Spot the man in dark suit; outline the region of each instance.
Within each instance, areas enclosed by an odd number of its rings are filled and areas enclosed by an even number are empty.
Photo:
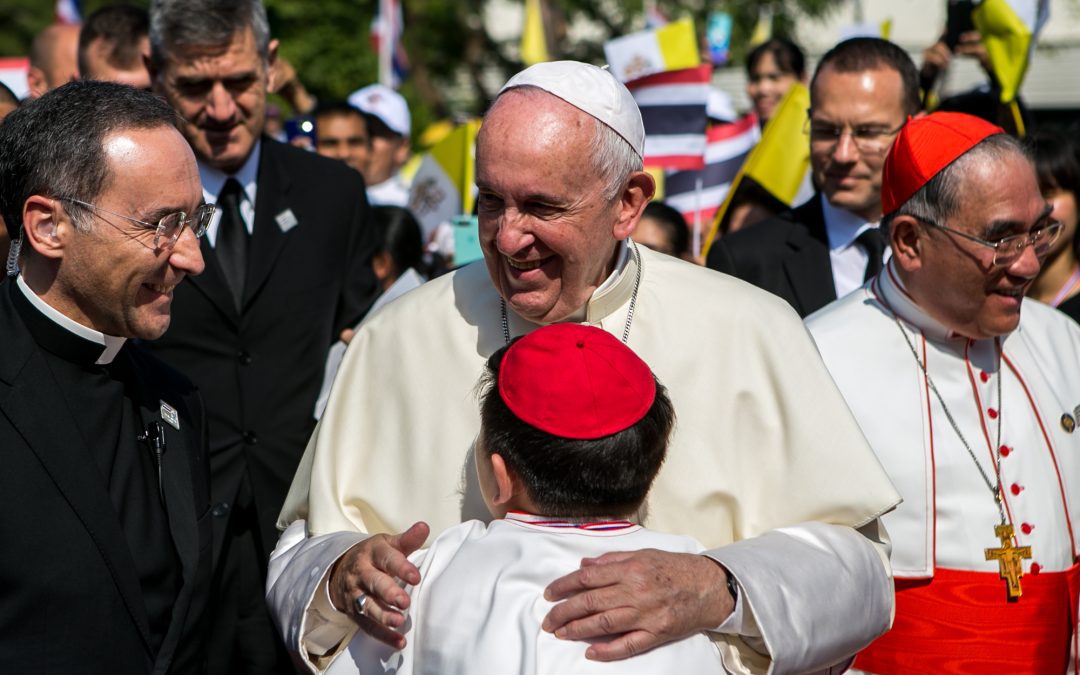
[[[880,270],[887,249],[878,229],[881,212],[881,172],[889,146],[909,116],[919,114],[918,75],[908,54],[891,42],[875,38],[854,38],[841,43],[822,56],[810,85],[810,161],[816,194],[802,206],[717,240],[708,253],[707,266],[731,274],[784,298],[804,317],[858,287]]]
[[[267,559],[277,539],[275,521],[313,426],[313,412],[329,348],[343,329],[358,322],[375,296],[377,283],[369,265],[373,247],[362,177],[342,163],[281,144],[262,135],[266,100],[278,43],[270,38],[265,10],[259,0],[158,0],[151,5],[151,71],[154,89],[164,95],[185,121],[182,129],[197,158],[205,198],[217,204],[222,216],[211,223],[201,249],[207,261],[206,275],[177,287],[172,329],[152,347],[162,358],[192,378],[205,398],[209,415],[214,522],[216,602],[210,662],[213,673],[284,672],[289,667],[268,620],[263,591]]]
[[[214,209],[204,206],[194,156],[176,127],[175,112],[153,95],[118,84],[77,80],[50,92],[12,113],[0,127],[0,209],[14,240],[8,278],[0,285],[0,537],[6,543],[0,566],[0,673],[184,673],[205,671],[205,613],[211,574],[211,536],[207,431],[201,400],[189,381],[150,355],[136,340],[154,340],[168,328],[173,287],[205,266],[197,242]]]

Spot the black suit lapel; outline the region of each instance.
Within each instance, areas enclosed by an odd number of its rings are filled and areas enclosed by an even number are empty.
[[[66,405],[57,403],[65,400],[42,355],[24,331],[19,334],[10,329],[4,332],[16,344],[4,345],[10,356],[16,354],[23,366],[13,381],[9,394],[0,404],[0,414],[5,415],[27,443],[94,541],[138,630],[147,653],[151,654],[148,619],[134,562],[115,510],[99,478],[100,472],[77,430],[77,425]],[[6,321],[17,321],[17,326],[23,326],[10,304],[6,303]]]
[[[281,251],[293,229],[303,226],[295,222],[296,215],[289,209],[288,193],[291,181],[278,160],[274,141],[263,139],[258,174],[258,188],[256,198],[255,221],[249,253],[243,304],[245,310],[262,288],[274,267]]]
[[[202,274],[195,276],[187,276],[186,280],[194,286],[208,298],[224,316],[228,317],[234,324],[238,324],[239,316],[236,306],[215,253],[206,236],[200,238],[200,249],[205,262],[205,268]]]
[[[793,218],[805,226],[792,228],[787,243],[792,252],[784,259],[784,270],[799,305],[798,309],[801,316],[806,316],[836,299],[835,286],[832,273],[828,241],[821,204],[821,196],[817,193],[810,201],[794,211]]]
[[[172,658],[184,629],[192,598],[192,591],[197,571],[199,542],[189,459],[196,449],[187,447],[187,434],[168,423],[162,404],[169,405],[175,412],[184,402],[180,400],[169,401],[158,398],[145,370],[133,364],[131,368],[138,388],[138,410],[143,429],[148,429],[153,421],[159,424],[164,433],[165,451],[162,456],[161,472],[168,523],[174,547],[181,562],[183,584],[173,607],[169,626],[158,654],[158,664]],[[184,423],[177,412],[177,419]]]

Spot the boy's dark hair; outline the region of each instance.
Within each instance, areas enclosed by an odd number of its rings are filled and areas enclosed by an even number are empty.
[[[801,80],[805,75],[805,57],[801,48],[791,40],[783,37],[773,37],[750,51],[747,57],[746,66],[747,75],[751,75],[753,70],[761,59],[768,53],[772,56],[778,69],[783,73],[794,75]]]
[[[142,55],[140,48],[140,41],[149,35],[149,15],[145,9],[123,4],[105,6],[91,14],[81,28],[77,55],[80,74],[85,78],[92,69],[88,57],[88,51],[92,43],[100,39],[108,46],[107,62],[115,67],[132,68],[141,65]]]
[[[654,402],[643,418],[629,428],[609,436],[596,439],[567,439],[542,431],[522,421],[509,409],[499,393],[498,380],[501,362],[510,344],[493,354],[489,359],[481,383],[481,432],[477,452],[501,455],[509,470],[519,477],[530,499],[542,515],[569,518],[608,516],[625,516],[633,513],[642,505],[664,459],[675,420],[674,410],[665,388],[657,381]]]

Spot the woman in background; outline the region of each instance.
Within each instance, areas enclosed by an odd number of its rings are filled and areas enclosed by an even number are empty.
[[[806,83],[805,58],[802,50],[792,41],[781,37],[774,37],[754,48],[747,57],[747,78],[746,92],[762,127],[770,120],[784,96],[795,82]]]
[[[1029,296],[1059,309],[1080,323],[1080,262],[1077,255],[1080,242],[1077,238],[1078,211],[1077,204],[1080,193],[1080,150],[1070,138],[1060,133],[1040,131],[1026,142],[1034,160],[1040,188],[1044,197],[1053,207],[1050,218],[1061,222],[1064,227],[1043,264],[1042,271],[1028,290]]]

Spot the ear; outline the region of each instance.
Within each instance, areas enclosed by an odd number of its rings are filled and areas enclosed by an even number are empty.
[[[378,252],[372,258],[372,268],[378,281],[382,282],[392,274],[393,270],[393,261],[390,255],[385,252]]]
[[[497,506],[508,504],[514,496],[515,492],[516,483],[506,466],[504,459],[497,453],[492,453],[490,457],[494,477],[496,484],[496,493],[492,498],[493,504]]]
[[[895,218],[890,225],[890,242],[893,257],[904,272],[912,272],[922,267],[922,240],[925,235],[925,228],[918,220],[910,216],[903,215]]]
[[[643,171],[636,171],[631,174],[626,187],[619,199],[619,216],[613,230],[614,237],[618,240],[624,240],[631,234],[639,221],[645,207],[652,198],[656,190],[655,181],[651,175]]]
[[[277,90],[278,82],[278,70],[275,66],[277,59],[278,48],[280,43],[278,39],[271,39],[268,45],[267,61],[268,73],[268,91],[273,92]]]
[[[67,214],[62,210],[58,201],[39,195],[32,195],[24,204],[22,217],[24,243],[30,246],[40,256],[58,261],[63,257],[66,238],[64,234],[67,228],[72,226]]]
[[[30,96],[32,98],[36,98],[41,96],[47,92],[48,88],[45,76],[43,71],[36,67],[32,66],[28,69],[27,76],[27,80]]]
[[[403,166],[409,159],[411,150],[410,145],[410,140],[407,136],[403,136],[398,147],[394,152],[394,156],[395,164],[399,167]]]

